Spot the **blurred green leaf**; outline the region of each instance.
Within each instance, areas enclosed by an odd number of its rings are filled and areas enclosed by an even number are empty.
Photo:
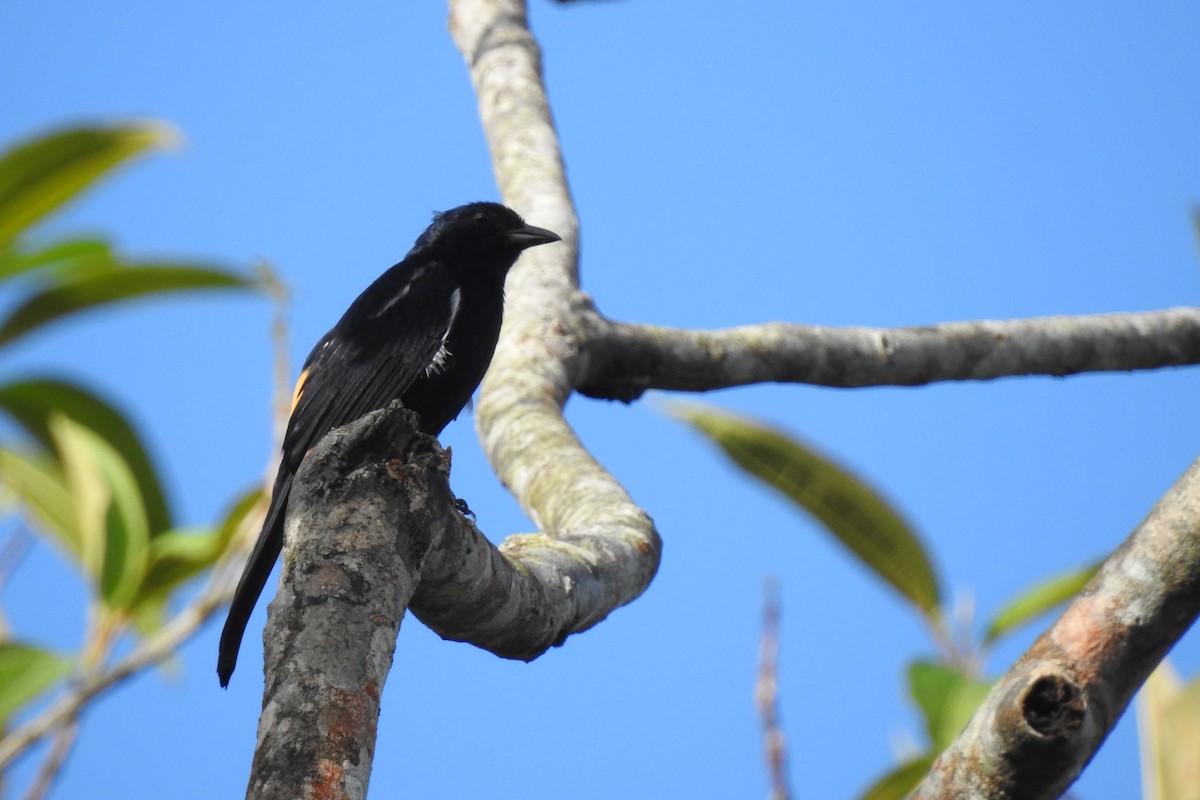
[[[117,302],[163,293],[202,289],[227,288],[247,288],[257,285],[250,277],[206,265],[169,262],[143,262],[114,270],[94,272],[78,276],[36,292],[17,306],[0,326],[0,345],[8,343],[44,325],[77,312]]]
[[[178,133],[163,123],[147,121],[117,125],[98,125],[67,128],[27,140],[0,155],[0,247],[82,192],[107,172],[152,147],[165,147],[178,139]]]
[[[76,500],[85,569],[96,579],[100,596],[109,608],[124,609],[135,597],[142,580],[148,556],[149,532],[145,511],[134,475],[119,453],[95,432],[61,415],[53,415],[48,422],[50,433],[56,444],[67,481]]]
[[[38,531],[52,537],[52,541],[77,560],[83,561],[83,544],[75,510],[75,500],[57,463],[52,457],[43,454],[27,455],[8,449],[0,449],[0,480],[38,523]]]
[[[49,651],[13,641],[0,642],[0,730],[5,729],[12,715],[27,703],[41,695],[69,671],[72,662]]]
[[[1200,681],[1193,680],[1185,686],[1170,661],[1164,660],[1146,682],[1139,694],[1137,706],[1145,792],[1145,800],[1200,800],[1200,702]]]
[[[739,466],[786,496],[821,522],[836,538],[882,579],[932,617],[938,612],[940,589],[930,561],[913,530],[881,496],[853,474],[785,434],[754,422],[698,405],[674,405],[670,413],[687,422],[714,441]]]
[[[146,637],[151,635],[160,630],[168,620],[168,609],[169,595],[165,593],[141,596],[132,606],[127,609],[127,620],[137,634]]]
[[[153,632],[163,623],[170,594],[185,582],[211,568],[225,553],[245,519],[258,509],[264,494],[260,487],[241,494],[227,513],[219,526],[213,529],[171,531],[150,541],[147,569],[134,604],[135,611],[134,624],[143,635]]]
[[[172,592],[187,580],[205,571],[217,561],[222,552],[221,529],[217,528],[204,530],[178,530],[166,532],[150,542],[147,568],[135,599],[131,604],[133,625],[143,635],[148,635],[159,629],[167,619],[167,606]]]
[[[25,273],[51,268],[56,272],[58,280],[69,275],[114,268],[117,262],[116,257],[106,241],[93,238],[73,238],[57,241],[36,250],[19,250],[11,249],[0,251],[0,280],[13,278]]]
[[[222,555],[226,554],[230,549],[243,525],[247,523],[247,519],[257,513],[265,513],[265,502],[268,498],[264,489],[260,485],[246,491],[236,498],[220,523],[219,538]]]
[[[862,794],[860,800],[903,800],[914,790],[929,771],[935,758],[930,755],[922,755],[904,762],[879,779]]]
[[[1026,590],[1007,605],[988,624],[985,635],[985,643],[990,643],[1035,619],[1074,597],[1100,568],[1097,563],[1054,576]]]
[[[911,695],[924,716],[928,735],[935,755],[945,749],[963,729],[990,690],[992,684],[977,681],[962,671],[945,665],[924,661],[916,661],[909,666],[909,683]]]
[[[54,446],[47,421],[54,414],[64,415],[101,435],[121,456],[135,476],[143,503],[151,537],[172,527],[170,511],[157,471],[135,430],[122,413],[107,401],[77,385],[53,379],[29,379],[0,386],[0,409],[10,415],[36,439],[46,447]]]
[[[221,554],[223,545],[220,528],[196,530],[171,530],[154,539],[150,544],[147,568],[139,595],[144,596],[166,592],[213,565]]]

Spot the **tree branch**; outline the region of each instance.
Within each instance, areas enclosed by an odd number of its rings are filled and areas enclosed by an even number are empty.
[[[543,533],[510,537],[497,552],[469,523],[448,515],[451,497],[425,438],[395,427],[396,409],[374,413],[326,437],[305,459],[292,493],[280,594],[271,604],[265,658],[268,678],[249,793],[253,797],[362,796],[369,777],[379,698],[406,605],[443,636],[470,641],[505,656],[531,659],[573,631],[585,629],[643,592],[659,564],[660,542],[650,519],[584,450],[562,417],[562,406],[583,370],[573,340],[578,232],[540,74],[540,54],[528,30],[520,1],[452,0],[450,28],[469,66],[504,200],[528,218],[561,234],[564,244],[527,254],[510,274],[504,330],[475,413],[482,440],[493,465]],[[402,462],[400,492],[382,466],[384,456]]]
[[[578,226],[541,77],[540,53],[527,27],[524,5],[520,0],[450,0],[451,32],[469,67],[498,183],[505,201],[537,224],[554,229],[564,242],[526,253],[509,275],[504,325],[497,351],[481,389],[474,415],[484,450],[501,480],[507,485],[543,534],[509,538],[501,550],[553,573],[564,560],[590,564],[594,597],[578,596],[583,586],[565,586],[565,599],[578,608],[575,631],[596,623],[615,607],[631,601],[644,591],[657,570],[662,544],[649,516],[634,504],[622,486],[588,454],[562,416],[563,404],[587,372],[586,355],[579,347],[584,306],[577,288]],[[611,603],[606,609],[595,601],[600,596]]]
[[[265,696],[247,796],[261,799],[307,797],[365,797],[374,749],[380,699],[404,611],[416,587],[422,562],[430,548],[444,535],[454,511],[445,478],[449,464],[432,438],[416,434],[413,415],[394,404],[390,411],[377,411],[326,436],[309,452],[297,473],[289,505],[280,588],[270,606],[264,652]]]
[[[1083,372],[1149,369],[1200,363],[1200,308],[1178,308],[1163,311],[1001,321],[961,322],[893,329],[855,327],[841,328],[774,323],[708,331],[686,330],[608,321],[593,312],[583,315],[586,326],[584,346],[591,356],[579,391],[592,397],[632,401],[648,389],[702,391],[761,382],[793,382],[838,387],[923,384],[952,380],[985,380],[1014,375],[1065,375]]]
[[[1200,464],[1197,460],[1157,504],[1063,614],[998,682],[962,734],[939,758],[912,798],[1056,798],[1076,779],[1121,716],[1134,693],[1200,613]]]
[[[768,578],[764,585],[764,602],[762,628],[760,636],[758,672],[754,695],[763,736],[763,747],[769,782],[768,800],[789,800],[792,796],[787,771],[787,752],[786,739],[780,719],[779,687],[780,683],[779,665],[780,615],[781,606],[779,584],[776,578]]]
[[[592,626],[619,603],[618,591],[632,582],[626,575],[612,580],[611,571],[637,563],[601,535],[575,532],[559,538],[536,535],[511,537],[498,549],[455,510],[448,482],[449,459],[433,438],[415,433],[415,417],[396,402],[328,435],[307,455],[295,479],[290,503],[280,588],[269,609],[264,658],[267,681],[248,796],[266,800],[299,796],[356,797],[369,781],[380,697],[406,606],[443,637],[469,642],[504,657],[531,660],[573,632]]]
[[[76,684],[71,686],[42,712],[5,736],[0,742],[0,770],[4,769],[34,743],[72,723],[92,699],[144,669],[173,655],[177,648],[193,636],[215,611],[230,603],[238,574],[219,569],[199,596],[153,634],[140,640],[132,652],[111,667],[99,670],[85,676]]]

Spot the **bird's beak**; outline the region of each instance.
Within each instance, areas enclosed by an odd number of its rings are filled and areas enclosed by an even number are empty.
[[[509,242],[523,249],[557,241],[561,241],[561,236],[549,230],[526,224],[524,227],[508,232],[507,237]]]

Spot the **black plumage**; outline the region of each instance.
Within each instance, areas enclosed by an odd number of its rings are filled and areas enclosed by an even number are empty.
[[[382,274],[350,306],[338,323],[321,339],[306,360],[298,382],[283,446],[283,454],[263,527],[237,587],[221,637],[218,664],[220,684],[227,687],[248,620],[282,547],[284,520],[293,477],[306,453],[328,432],[398,399],[419,416],[421,432],[436,436],[465,407],[491,361],[502,322],[504,277],[525,248],[560,240],[556,233],[526,224],[514,211],[500,204],[482,202],[465,205],[437,215],[403,260]]]

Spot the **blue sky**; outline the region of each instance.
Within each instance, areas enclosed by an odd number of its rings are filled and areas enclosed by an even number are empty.
[[[710,328],[770,320],[876,326],[1156,309],[1198,303],[1200,275],[1188,208],[1200,198],[1200,7],[1182,2],[1134,6],[1063,1],[1016,8],[954,4],[583,2],[564,7],[537,0],[530,9],[581,221],[583,286],[614,319]],[[800,516],[730,469],[709,447],[661,413],[662,394],[630,406],[572,398],[566,413],[587,445],[654,517],[665,542],[662,570],[645,596],[531,665],[505,662],[405,621],[384,700],[372,797],[761,797],[766,785],[752,697],[764,577],[776,575],[783,586],[782,698],[794,786],[807,798],[847,798],[892,764],[896,748],[919,732],[901,683],[904,664],[930,647],[907,610]],[[272,261],[293,287],[291,354],[297,363],[362,288],[406,251],[433,211],[497,195],[466,72],[448,36],[441,3],[85,4],[12,0],[0,8],[0,142],[69,120],[151,115],[174,123],[187,137],[177,153],[142,162],[57,221],[60,229],[108,229],[129,253],[211,257],[235,266]],[[718,392],[704,399],[786,427],[876,482],[922,530],[947,586],[988,615],[1022,587],[1111,550],[1200,452],[1199,370],[847,391],[779,385]],[[211,522],[233,494],[260,478],[269,457],[270,307],[259,298],[210,295],[95,315],[32,340],[10,355],[4,372],[51,371],[89,382],[119,400],[143,429],[168,479],[177,515],[187,525]],[[219,619],[183,648],[179,670],[142,675],[90,709],[58,798],[240,797],[253,751],[261,685],[260,607],[230,691],[219,691],[213,671]],[[82,589],[52,551],[30,552],[0,599],[16,632],[70,649],[82,632]],[[531,527],[484,464],[467,415],[442,435],[456,456],[452,481],[493,540]],[[1131,713],[1077,786],[1081,798],[1129,798],[1140,791]],[[990,667],[997,671],[1032,641],[1034,630],[999,649]],[[1186,675],[1200,667],[1194,635],[1175,654]]]

